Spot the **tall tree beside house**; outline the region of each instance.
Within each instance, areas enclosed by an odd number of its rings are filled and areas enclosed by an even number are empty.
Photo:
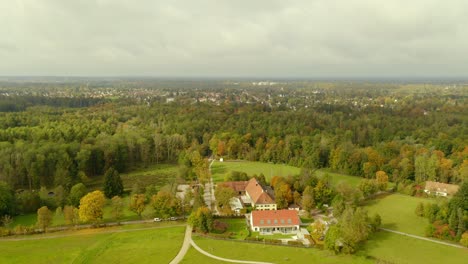
[[[227,214],[231,212],[230,203],[230,199],[234,197],[235,197],[236,193],[235,192],[232,188],[226,186],[220,185],[218,185],[215,190],[215,196],[217,204],[217,205],[221,210],[223,213]]]
[[[188,219],[188,223],[196,230],[198,230],[204,233],[207,233],[213,230],[213,216],[211,210],[206,207],[200,207],[190,215]]]
[[[49,210],[47,206],[43,206],[37,210],[37,221],[36,225],[40,228],[45,232],[46,232],[47,227],[48,227],[52,224],[53,216],[52,211]]]
[[[103,207],[106,200],[104,194],[100,191],[94,191],[86,195],[80,200],[79,215],[80,220],[84,222],[91,222],[96,223],[103,218]]]
[[[104,176],[105,177],[104,188],[104,192],[107,198],[110,198],[114,196],[119,196],[123,194],[123,184],[120,176],[118,172],[118,171],[111,167],[106,172]]]

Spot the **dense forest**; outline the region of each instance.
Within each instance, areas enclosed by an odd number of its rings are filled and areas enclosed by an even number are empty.
[[[203,158],[213,155],[233,159],[240,159],[289,164],[300,167],[315,168],[328,167],[335,171],[371,179],[378,170],[385,171],[394,182],[412,181],[418,183],[429,180],[460,184],[468,175],[468,110],[466,106],[468,86],[449,84],[387,84],[369,83],[255,82],[139,81],[126,80],[91,83],[79,81],[49,85],[32,82],[3,83],[0,87],[0,155],[0,179],[15,189],[22,188],[35,189],[60,185],[69,188],[83,177],[102,175],[111,166],[124,173],[136,165],[179,161],[190,165],[190,155],[196,150]]]

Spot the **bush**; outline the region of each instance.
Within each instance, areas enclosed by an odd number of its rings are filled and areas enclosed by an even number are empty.
[[[464,232],[462,236],[460,241],[459,241],[463,246],[468,247],[468,232]]]
[[[264,239],[265,243],[276,244],[281,244],[282,242],[281,240],[277,239],[268,239],[266,238]]]
[[[215,220],[213,224],[213,231],[216,233],[223,233],[227,230],[228,226],[228,224],[227,223],[216,220]]]
[[[264,238],[260,237],[246,237],[245,240],[250,241],[264,241]]]
[[[288,245],[299,246],[303,246],[303,243],[299,241],[293,240],[291,240],[287,242]]]
[[[420,202],[415,209],[415,214],[420,217],[423,217],[425,212],[424,209],[424,204],[421,202]]]

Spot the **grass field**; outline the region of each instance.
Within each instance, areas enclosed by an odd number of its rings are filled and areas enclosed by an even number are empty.
[[[135,168],[131,172],[127,173],[122,173],[120,174],[125,189],[130,190],[136,181],[142,186],[146,186],[155,184],[160,187],[165,185],[174,183],[177,177],[178,171],[179,168],[177,164],[155,164],[147,167]],[[85,183],[89,190],[93,190],[102,189],[104,181],[103,175],[98,177],[92,177],[89,181]]]
[[[451,247],[434,243],[387,232],[380,231],[372,236],[370,240],[365,245],[363,250],[357,253],[368,255],[380,260],[387,261],[384,263],[413,263],[436,264],[444,263],[457,264],[467,263],[468,255],[468,250]]]
[[[227,230],[224,232],[233,234],[229,237],[233,239],[238,239],[242,240],[249,236],[249,232],[247,229],[246,220],[243,218],[234,218],[232,219],[217,219],[218,221],[229,224],[228,225]]]
[[[256,174],[258,175],[262,173],[264,174],[266,179],[268,180],[275,176],[283,176],[296,175],[300,173],[300,168],[295,167],[287,165],[279,164],[256,162],[243,161],[227,162],[223,162],[215,161],[212,166],[211,170],[213,179],[216,182],[220,182],[224,181],[225,176],[228,175],[232,171],[238,171],[247,173],[250,176]]]
[[[227,262],[216,260],[200,253],[195,249],[192,247],[190,247],[187,253],[184,257],[184,259],[179,263],[194,264],[210,264],[227,263]]]
[[[183,240],[185,227],[167,227],[169,228],[144,230],[119,233],[98,233],[102,230],[88,230],[88,234],[76,236],[23,241],[0,241],[1,254],[0,255],[0,263],[115,263],[169,263],[172,258],[176,255],[180,248]]]
[[[417,204],[421,202],[426,203],[436,201],[426,198],[421,198],[395,193],[384,197],[371,200],[367,202],[366,207],[370,214],[378,213],[382,218],[382,227],[408,233],[421,236],[424,236],[424,231],[428,223],[427,219],[416,216],[414,212]]]
[[[207,252],[217,256],[227,258],[239,260],[244,260],[263,261],[277,263],[357,263],[374,263],[374,262],[362,256],[336,256],[332,252],[310,248],[299,248],[279,246],[227,241],[216,240],[199,237],[195,237],[193,238],[197,245]],[[221,263],[219,262],[202,262],[206,258],[203,256],[198,256],[198,253],[190,251],[190,255],[186,256],[184,263]],[[192,262],[192,256],[201,262]]]
[[[283,176],[296,175],[300,174],[300,168],[292,166],[280,164],[266,163],[259,162],[239,161],[231,162],[227,161],[223,162],[215,161],[212,166],[212,177],[215,182],[223,182],[227,174],[228,176],[231,171],[238,171],[247,173],[250,176],[257,174],[263,173],[268,181],[274,176]],[[331,182],[334,186],[340,182],[346,182],[353,186],[357,186],[362,178],[348,175],[330,172],[324,169],[315,171],[318,177],[322,177],[326,173],[330,174]]]

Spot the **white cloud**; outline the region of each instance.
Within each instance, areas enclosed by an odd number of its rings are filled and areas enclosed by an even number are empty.
[[[468,1],[417,0],[411,1],[361,0],[249,1],[214,1],[94,0],[67,1],[59,0],[10,0],[0,2],[0,75],[143,75],[166,76],[275,76],[279,77],[366,76],[467,76],[468,60],[468,17],[464,13],[468,8]]]

